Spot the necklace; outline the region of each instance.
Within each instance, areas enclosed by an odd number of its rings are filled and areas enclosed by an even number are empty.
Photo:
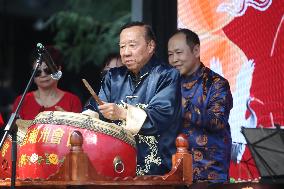
[[[50,107],[54,105],[57,99],[57,92],[51,91],[47,94],[45,98],[44,99],[42,94],[41,96],[39,89],[37,92],[36,90],[36,99],[38,102],[42,107],[42,108],[46,108]]]

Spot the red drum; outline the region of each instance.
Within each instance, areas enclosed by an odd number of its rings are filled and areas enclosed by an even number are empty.
[[[0,152],[0,179],[9,178],[11,177],[11,146],[12,144],[10,136],[8,136],[2,147],[1,151]]]
[[[2,147],[2,149],[0,149],[0,179],[10,178],[11,176],[11,152],[12,140],[10,135],[8,135],[8,136]],[[15,121],[18,127],[17,138],[17,143],[20,144],[20,141],[24,138],[26,133],[29,126],[32,125],[32,120],[21,120],[19,119]],[[19,149],[19,144],[18,146],[18,151]]]
[[[18,153],[17,172],[19,178],[46,178],[57,171],[61,164],[64,162],[65,156],[69,151],[70,141],[69,141],[71,133],[75,130],[77,130],[81,132],[83,136],[83,147],[84,151],[88,156],[94,167],[99,174],[112,177],[118,177],[135,176],[136,166],[136,154],[135,141],[132,135],[121,127],[118,126],[112,123],[108,123],[82,114],[67,112],[42,112],[37,116],[28,130],[19,148]],[[10,145],[9,145],[1,161],[9,159],[10,149]],[[10,166],[8,165],[5,172],[6,176]],[[12,162],[8,161],[9,165]]]

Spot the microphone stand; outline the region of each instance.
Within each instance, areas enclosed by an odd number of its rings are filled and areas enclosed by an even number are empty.
[[[9,133],[12,135],[12,140],[11,157],[12,165],[11,184],[11,189],[15,189],[16,173],[17,151],[17,131],[18,129],[16,124],[15,123],[17,117],[18,119],[18,115],[20,110],[22,106],[23,101],[32,83],[36,73],[39,67],[42,63],[42,54],[43,53],[39,52],[39,57],[36,61],[36,65],[34,70],[26,87],[24,92],[21,97],[20,101],[17,107],[15,112],[11,114],[11,115],[7,124],[4,130],[5,132],[1,141],[0,145],[0,149],[1,149]]]

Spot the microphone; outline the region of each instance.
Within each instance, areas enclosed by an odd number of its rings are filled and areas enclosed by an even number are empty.
[[[44,54],[47,59],[45,62],[48,68],[50,69],[51,73],[51,78],[55,80],[59,80],[62,76],[62,72],[59,70],[58,69],[49,53],[46,49],[41,43],[37,43],[37,49],[38,53],[40,53]]]

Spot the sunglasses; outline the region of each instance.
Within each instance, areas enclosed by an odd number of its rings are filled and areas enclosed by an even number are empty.
[[[51,70],[48,68],[44,68],[43,70],[39,69],[36,71],[35,76],[35,77],[39,77],[42,73],[43,72],[48,75],[52,74]],[[34,70],[33,69],[33,71],[34,71]]]

